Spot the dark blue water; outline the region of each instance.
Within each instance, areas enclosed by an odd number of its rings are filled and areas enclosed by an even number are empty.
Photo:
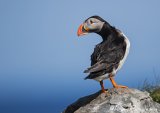
[[[30,95],[26,92],[26,94],[19,94],[13,95],[12,93],[3,95],[3,94],[0,95],[1,96],[0,101],[0,113],[61,113],[66,107],[67,106],[73,102],[80,97],[85,95],[81,95],[81,93],[78,94],[70,92],[73,90],[68,90],[68,92],[64,90],[63,92],[63,89],[60,93],[60,90],[57,94],[56,92],[52,93],[50,92],[52,91],[45,92],[49,94],[47,95],[42,95],[41,93],[43,92],[37,92],[40,94],[35,95],[36,94]],[[4,92],[0,92],[2,93]]]
[[[34,103],[22,103],[24,104],[20,103],[18,103],[10,104],[10,103],[6,105],[1,105],[0,108],[0,113],[56,113],[60,112],[58,109],[54,108],[54,107],[53,103],[42,103],[44,104],[36,103],[32,104]]]
[[[0,113],[60,113],[64,108],[64,103],[58,104],[60,103],[55,104],[53,101],[43,102],[44,103],[40,102],[34,102],[33,101],[26,103],[27,102],[17,103],[9,103],[1,104],[0,107]]]

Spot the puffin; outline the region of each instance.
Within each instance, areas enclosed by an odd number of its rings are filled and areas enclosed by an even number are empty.
[[[91,33],[95,33],[101,36],[102,40],[102,42],[101,42],[95,46],[94,50],[91,56],[91,66],[84,71],[84,73],[88,73],[88,76],[84,79],[92,79],[98,81],[100,84],[102,93],[105,93],[106,91],[104,87],[103,80],[108,79],[110,80],[114,88],[118,89],[119,88],[128,88],[127,86],[119,85],[115,82],[114,78],[116,74],[121,68],[125,61],[128,55],[130,47],[130,43],[128,38],[125,36],[123,32],[111,25],[109,23],[99,16],[95,15],[88,18],[79,26],[77,33],[78,36],[82,36]]]

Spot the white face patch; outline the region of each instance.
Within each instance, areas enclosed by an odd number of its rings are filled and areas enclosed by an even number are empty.
[[[89,29],[89,31],[99,32],[102,28],[104,24],[105,23],[95,18],[90,18],[84,23],[84,27],[85,29]]]

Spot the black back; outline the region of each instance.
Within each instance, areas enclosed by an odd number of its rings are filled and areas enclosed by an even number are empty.
[[[123,59],[126,49],[126,43],[122,34],[120,34],[120,31],[111,26],[108,27],[108,24],[104,24],[103,28],[102,29],[98,34],[102,36],[103,40],[100,44],[96,45],[96,46],[92,55],[91,56],[91,67],[84,71],[86,73],[91,73],[85,78],[88,79],[92,79],[105,74],[107,73],[111,73],[113,70],[118,68],[119,62]]]

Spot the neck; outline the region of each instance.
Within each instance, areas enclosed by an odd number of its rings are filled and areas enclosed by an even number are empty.
[[[103,41],[107,40],[109,35],[111,34],[111,26],[106,24],[105,22],[100,32],[96,33],[98,34],[102,37]]]

